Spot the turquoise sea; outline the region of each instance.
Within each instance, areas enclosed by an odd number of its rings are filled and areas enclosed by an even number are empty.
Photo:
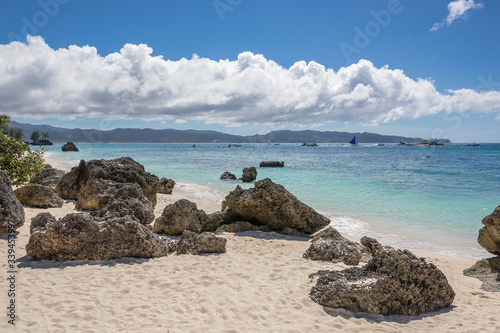
[[[362,144],[357,147],[338,144],[321,144],[317,147],[302,147],[298,144],[244,144],[240,147],[230,147],[226,144],[197,144],[193,149],[192,144],[113,144],[79,143],[80,152],[64,152],[60,150],[62,143],[47,148],[51,157],[69,164],[76,165],[80,159],[109,159],[128,156],[143,164],[147,170],[161,177],[173,178],[178,183],[196,184],[227,194],[236,187],[237,183],[218,180],[223,171],[229,171],[240,177],[243,167],[256,166],[258,171],[258,180],[268,177],[277,183],[281,184],[301,200],[332,219],[332,224],[340,231],[356,237],[369,235],[388,245],[432,252],[480,258],[490,256],[476,242],[482,218],[492,212],[500,203],[500,144],[482,144],[478,147],[467,147],[463,144],[451,144],[443,146],[406,146]],[[285,168],[259,168],[259,163],[264,160],[285,161]],[[247,189],[253,185],[243,184]]]

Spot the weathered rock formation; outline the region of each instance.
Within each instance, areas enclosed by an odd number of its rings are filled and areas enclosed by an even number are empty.
[[[174,180],[162,177],[159,182],[159,184],[158,193],[167,194],[171,194],[176,183]]]
[[[223,180],[237,180],[237,177],[233,174],[228,171],[226,171],[221,175],[220,179]]]
[[[483,282],[481,289],[492,292],[500,292],[500,257],[495,257],[481,260],[471,267],[464,270],[464,275],[471,277],[477,278]]]
[[[65,173],[64,171],[53,168],[49,164],[45,164],[45,168],[42,170],[33,175],[30,179],[30,183],[38,184],[46,186],[53,186],[57,185],[57,184],[64,175]]]
[[[236,221],[238,222],[222,225],[216,230],[216,233],[231,232],[231,233],[248,231],[250,230],[254,230],[254,224],[253,226],[250,222],[242,221]]]
[[[260,163],[260,167],[284,167],[284,162],[282,161],[263,161]]]
[[[29,184],[15,190],[14,194],[23,206],[39,208],[53,208],[62,207],[64,203],[64,200],[58,196],[55,192],[53,188],[46,186],[38,184]]]
[[[282,186],[273,182],[268,178],[255,182],[254,188],[244,190],[239,186],[226,197],[222,204],[222,209],[227,215],[227,220],[232,221],[247,221],[256,225],[265,225],[275,231],[282,233],[296,235],[310,235],[318,231],[329,224],[330,220],[299,200]]]
[[[35,260],[54,260],[58,261],[73,260],[106,260],[127,257],[133,257],[146,258],[166,256],[168,252],[168,242],[152,232],[145,226],[126,218],[120,218],[99,222],[95,221],[89,214],[70,214],[58,220],[48,213],[40,213],[32,219],[30,240],[26,246],[27,254]]]
[[[315,260],[325,260],[335,262],[342,262],[348,265],[356,265],[361,261],[363,247],[358,243],[349,240],[342,236],[337,230],[330,226],[326,228],[314,236],[310,246],[303,255],[303,258]]]
[[[23,225],[25,220],[25,214],[22,205],[16,197],[13,192],[12,187],[12,183],[10,179],[6,173],[2,170],[0,170],[0,234],[4,234],[9,233]]]
[[[118,183],[134,183],[139,185],[142,190],[145,197],[151,201],[153,208],[156,204],[156,195],[158,191],[159,183],[159,178],[151,173],[145,172],[144,167],[129,157],[122,157],[122,158],[111,160],[93,160],[86,162],[82,160],[77,168],[75,167],[69,172],[64,175],[56,187],[56,192],[64,199],[78,200],[78,195],[93,179],[100,179],[112,181]]]
[[[492,213],[484,218],[481,222],[485,225],[479,232],[478,243],[489,252],[496,255],[500,255],[500,206],[498,206]]]
[[[65,151],[79,151],[79,150],[73,142],[68,142],[60,148],[62,149],[60,150]]]
[[[243,182],[251,182],[255,180],[256,180],[257,175],[257,171],[255,167],[252,167],[248,168],[244,168],[243,171],[242,177],[239,179]]]
[[[196,255],[204,253],[226,253],[226,244],[227,240],[224,238],[216,236],[210,233],[206,232],[199,234],[187,230],[183,232],[181,237],[177,244],[176,251],[177,249],[177,254],[191,254]]]
[[[365,266],[349,268],[342,271],[320,271],[310,276],[310,278],[318,277],[317,284],[312,289],[310,295],[311,299],[321,305],[334,308],[341,308],[385,315],[397,314],[413,316],[447,307],[452,304],[455,294],[444,274],[435,265],[426,263],[423,258],[418,258],[407,250],[385,249],[381,246],[374,246],[374,241],[370,240],[371,247],[376,251],[372,252],[373,257]]]

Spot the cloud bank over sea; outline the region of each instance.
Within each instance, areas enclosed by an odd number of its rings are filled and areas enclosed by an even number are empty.
[[[412,79],[399,69],[390,69],[387,65],[377,69],[368,59],[334,71],[316,62],[299,61],[287,69],[259,54],[244,52],[239,54],[237,60],[213,60],[193,55],[191,59],[169,60],[159,56],[152,56],[153,49],[143,44],[126,44],[119,52],[101,56],[96,48],[89,46],[53,49],[39,36],[28,36],[27,43],[14,42],[0,46],[0,110],[20,117],[33,118],[57,118],[71,120],[79,117],[88,118],[160,120],[201,120],[207,123],[230,124],[274,124],[286,122],[296,124],[344,121],[366,122],[374,124],[419,118],[443,112],[466,112],[489,113],[500,111],[500,91],[479,92],[470,89],[450,90],[445,93],[438,92],[431,79]]]

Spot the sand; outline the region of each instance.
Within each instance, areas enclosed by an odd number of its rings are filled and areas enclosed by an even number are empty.
[[[227,238],[227,254],[193,256],[172,254],[166,257],[154,259],[140,259],[130,258],[100,262],[80,261],[74,262],[32,261],[26,256],[25,247],[28,241],[31,217],[46,210],[59,218],[74,210],[74,202],[68,200],[61,209],[41,209],[25,208],[27,222],[19,230],[16,246],[18,269],[16,276],[16,329],[7,323],[7,316],[2,316],[0,332],[39,332],[289,332],[500,332],[500,294],[480,290],[481,281],[463,276],[462,271],[475,263],[475,259],[414,252],[435,264],[444,272],[457,295],[452,306],[440,311],[418,316],[380,316],[323,307],[311,301],[308,295],[314,283],[307,276],[321,269],[343,270],[344,265],[303,259],[302,255],[309,245],[307,239],[259,232],[223,233],[223,237]],[[215,192],[200,196],[196,186],[177,184],[172,195],[159,195],[155,213],[158,217],[166,205],[183,197],[196,202],[198,206],[209,213],[220,209],[221,195]],[[5,236],[0,239],[1,253],[1,308],[7,313],[7,241]]]

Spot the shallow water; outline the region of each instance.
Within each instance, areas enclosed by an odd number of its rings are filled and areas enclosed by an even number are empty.
[[[361,145],[357,147],[333,144],[321,144],[317,147],[302,147],[298,144],[269,145],[265,144],[244,144],[240,147],[230,147],[226,144],[197,144],[194,149],[191,144],[77,144],[81,152],[60,152],[61,143],[47,148],[52,157],[76,165],[80,159],[109,159],[128,156],[145,165],[146,171],[184,183],[198,184],[228,194],[238,183],[218,180],[223,171],[229,171],[240,177],[243,167],[256,166],[263,160],[285,161],[285,168],[258,168],[258,179],[269,177],[275,182],[281,184],[300,199],[331,218],[333,225],[341,231],[356,237],[366,235],[373,236],[386,244],[418,250],[473,257],[487,257],[488,253],[483,250],[476,241],[482,218],[492,212],[500,203],[500,144],[483,144],[479,147],[468,147],[464,145],[428,146]],[[243,184],[247,189],[252,184]]]

